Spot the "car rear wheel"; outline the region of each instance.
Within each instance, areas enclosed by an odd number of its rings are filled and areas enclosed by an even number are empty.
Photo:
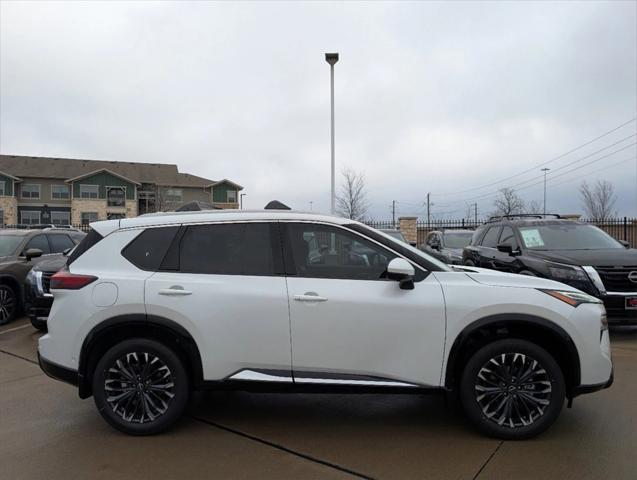
[[[130,339],[117,344],[107,351],[97,364],[93,377],[93,391],[95,403],[100,413],[110,425],[125,433],[135,435],[150,435],[164,431],[175,423],[184,411],[189,395],[189,385],[187,373],[180,358],[170,349],[157,341],[145,339]]]
[[[9,285],[0,285],[0,326],[11,322],[15,318],[18,308],[18,300],[15,291]]]
[[[565,396],[565,381],[561,370],[551,355],[536,344],[515,338],[496,341],[481,348],[467,362],[461,378],[460,397],[463,408],[470,421],[482,432],[488,435],[503,439],[525,439],[539,434],[551,426],[559,414],[563,405]]]

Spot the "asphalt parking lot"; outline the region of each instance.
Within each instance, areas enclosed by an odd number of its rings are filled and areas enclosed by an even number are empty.
[[[466,426],[458,412],[446,407],[439,396],[367,395],[289,395],[234,392],[195,394],[185,418],[171,432],[153,437],[130,437],[114,431],[101,419],[91,400],[80,400],[74,388],[44,376],[36,362],[37,333],[25,319],[0,327],[0,478],[14,479],[127,478],[303,478],[544,479],[637,479],[637,328],[624,328],[611,331],[616,383],[608,390],[577,398],[572,409],[566,409],[550,431],[537,439],[517,443],[484,438]]]

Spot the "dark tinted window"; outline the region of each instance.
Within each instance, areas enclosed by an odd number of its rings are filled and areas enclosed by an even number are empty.
[[[527,248],[541,250],[571,250],[578,249],[583,250],[606,249],[623,249],[624,246],[597,227],[573,222],[569,223],[550,224],[524,227],[520,227],[519,229],[522,240]]]
[[[388,264],[396,255],[365,239],[348,231],[333,227],[315,224],[288,224],[287,228],[297,276],[317,278],[376,280],[385,278]]]
[[[489,229],[485,235],[482,241],[481,246],[487,247],[496,248],[498,241],[500,235],[501,227],[495,226]]]
[[[122,254],[129,261],[142,270],[157,271],[175,235],[179,229],[178,225],[173,227],[149,228],[141,233],[123,249]]]
[[[49,245],[46,235],[37,235],[30,240],[29,240],[24,249],[24,253],[29,249],[35,248],[42,250],[43,254],[47,254],[51,253]]]
[[[510,244],[514,250],[518,250],[518,244],[512,228],[508,226],[504,226],[502,230],[500,237],[499,243],[506,244]]]
[[[460,249],[466,247],[471,241],[473,233],[469,232],[451,232],[447,233],[444,233],[444,246],[448,248],[455,249]]]
[[[60,253],[67,249],[75,246],[74,242],[72,241],[70,237],[65,234],[49,234],[48,237],[52,253]]]
[[[90,229],[89,232],[73,250],[68,257],[67,266],[70,265],[85,252],[101,240],[103,236],[93,229]]]
[[[479,245],[482,237],[485,231],[486,227],[482,226],[479,226],[474,232],[471,241],[471,245]]]
[[[187,227],[180,244],[179,270],[183,273],[194,273],[240,275],[275,275],[273,256],[272,237],[270,233],[271,225],[266,223],[246,223],[240,224],[199,225]]]

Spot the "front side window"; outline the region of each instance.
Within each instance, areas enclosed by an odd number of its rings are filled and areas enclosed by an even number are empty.
[[[511,244],[513,251],[518,250],[518,244],[514,233],[512,228],[508,226],[504,226],[502,230],[499,243],[504,244]]]
[[[23,184],[21,188],[21,198],[40,199],[40,184]]]
[[[234,190],[228,190],[227,193],[227,203],[237,203],[237,192]]]
[[[125,189],[121,187],[108,187],[107,190],[107,206],[112,207],[125,207]]]
[[[45,234],[36,235],[36,236],[29,240],[24,249],[24,253],[28,250],[34,248],[39,249],[44,253],[42,254],[47,254],[51,253],[48,241]]]
[[[51,198],[54,199],[68,199],[69,197],[69,189],[68,185],[52,185],[51,188]]]
[[[98,216],[97,212],[82,212],[81,215],[81,221],[82,225],[86,225],[92,222],[94,222],[98,220]]]
[[[183,273],[191,273],[235,275],[275,275],[271,229],[275,226],[265,223],[246,223],[242,224],[216,224],[188,226],[180,242],[179,271]]]
[[[499,236],[500,238],[501,227],[495,226],[489,229],[485,235],[482,241],[482,247],[496,248],[497,247]]]
[[[40,212],[38,211],[22,211],[20,217],[21,215],[21,223],[26,225],[30,225],[39,224],[40,222]]]
[[[65,234],[49,234],[48,236],[49,242],[51,246],[52,253],[60,253],[66,250],[75,246],[75,244],[70,237]]]
[[[69,225],[70,223],[70,212],[66,212],[52,211],[51,214],[51,223],[54,225]]]
[[[81,184],[79,188],[80,188],[80,198],[93,199],[97,199],[99,196],[99,185],[89,185]]]
[[[387,265],[396,255],[374,243],[351,232],[331,226],[307,223],[287,224],[288,236],[297,276],[315,278],[351,279],[356,280],[378,280],[386,278]]]

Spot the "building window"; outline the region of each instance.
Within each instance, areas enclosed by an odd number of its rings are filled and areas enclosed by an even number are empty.
[[[23,198],[40,199],[40,184],[23,184],[21,188],[21,197]]]
[[[70,223],[70,212],[51,211],[51,223],[54,225],[69,225]]]
[[[86,185],[80,184],[80,198],[84,198],[97,199],[99,196],[99,186],[97,185]]]
[[[66,185],[52,185],[51,188],[51,198],[54,199],[69,199],[69,187]]]
[[[0,196],[5,196],[5,181],[0,181]]]
[[[21,214],[21,223],[27,225],[41,224],[40,223],[40,212],[38,211],[22,211]]]
[[[227,203],[237,203],[237,191],[235,190],[229,190],[225,193],[227,193]]]
[[[112,207],[125,207],[125,189],[122,187],[107,187],[107,206]]]
[[[86,225],[92,222],[94,222],[98,220],[98,213],[96,212],[82,212],[81,215],[81,223],[82,225]]]
[[[180,189],[167,189],[166,194],[166,200],[169,202],[181,202],[182,200],[182,190]]]
[[[121,219],[125,218],[125,215],[122,213],[107,213],[107,219],[110,220],[117,219]]]
[[[4,210],[2,209],[0,209],[0,225],[4,226],[5,225],[4,218]]]

